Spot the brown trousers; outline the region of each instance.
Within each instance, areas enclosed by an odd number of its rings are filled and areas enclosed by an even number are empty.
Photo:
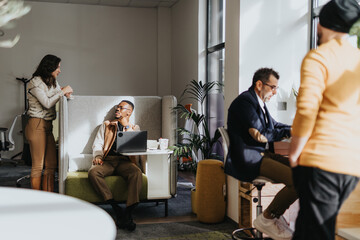
[[[122,176],[128,184],[128,197],[126,203],[127,207],[139,202],[139,195],[141,190],[142,184],[142,173],[140,169],[137,165],[130,161],[129,157],[121,156],[107,156],[104,161],[103,165],[94,165],[89,169],[88,174],[89,179],[98,194],[99,194],[103,197],[104,201],[114,198],[108,186],[105,181],[105,176],[115,175]]]
[[[56,151],[56,147],[54,137],[52,131],[53,127],[52,125],[52,121],[48,121],[40,118],[30,118],[26,126],[25,131],[25,136],[29,142],[32,161],[31,177],[41,177],[42,171],[44,168],[44,175],[50,175],[54,176],[57,165]]]
[[[260,176],[268,178],[272,180],[276,183],[282,183],[286,186],[280,190],[275,196],[273,200],[268,207],[267,211],[271,213],[274,217],[278,217],[282,215],[298,197],[293,182],[292,174],[292,170],[289,164],[288,158],[281,155],[268,152],[265,152],[260,168]]]

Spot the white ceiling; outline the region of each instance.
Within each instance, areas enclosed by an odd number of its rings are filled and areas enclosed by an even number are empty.
[[[29,1],[36,2],[44,2],[61,3],[80,4],[101,5],[107,6],[128,7],[142,7],[146,8],[165,7],[172,7],[175,3],[179,1],[180,0],[25,0],[25,2]]]

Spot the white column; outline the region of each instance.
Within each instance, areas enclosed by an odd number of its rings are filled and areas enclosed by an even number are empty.
[[[226,17],[225,21],[226,26],[225,37],[225,79],[224,81],[225,85],[224,89],[225,95],[225,102],[224,109],[225,123],[227,120],[227,111],[232,101],[238,96],[239,92],[239,34],[240,4],[239,0],[226,0]],[[239,181],[227,175],[227,216],[233,220],[237,222],[239,217],[238,204],[238,195]]]

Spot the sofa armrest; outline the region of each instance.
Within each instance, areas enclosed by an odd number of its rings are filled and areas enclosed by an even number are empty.
[[[66,138],[65,137],[67,133],[68,125],[67,118],[68,120],[67,112],[68,104],[67,106],[67,101],[66,97],[62,97],[60,100],[59,107],[59,140],[58,145],[59,143],[58,160],[58,167],[59,189],[59,193],[64,194],[65,194],[65,182],[67,175],[69,163],[68,159],[67,148]]]
[[[176,143],[177,139],[177,135],[176,131],[177,125],[177,113],[172,109],[177,106],[177,101],[175,97],[173,96],[164,96],[162,99],[162,137],[165,138],[169,139],[169,146],[173,145]]]
[[[176,130],[177,126],[177,113],[172,109],[177,106],[177,101],[175,97],[173,96],[164,96],[162,99],[162,137],[170,139],[169,140],[169,146],[171,146],[177,143],[177,134]],[[176,194],[177,180],[177,162],[176,158],[172,155],[171,154],[170,165],[170,194],[174,196]]]

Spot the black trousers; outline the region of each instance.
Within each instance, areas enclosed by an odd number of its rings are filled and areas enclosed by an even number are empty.
[[[300,210],[296,222],[293,239],[297,240],[300,239],[308,240],[312,239],[321,240],[331,240],[335,239],[335,230],[336,220],[340,207],[354,189],[359,181],[358,177],[343,174],[339,174],[322,170],[317,168],[299,166],[293,169],[293,175],[295,188],[298,193],[300,205]]]

